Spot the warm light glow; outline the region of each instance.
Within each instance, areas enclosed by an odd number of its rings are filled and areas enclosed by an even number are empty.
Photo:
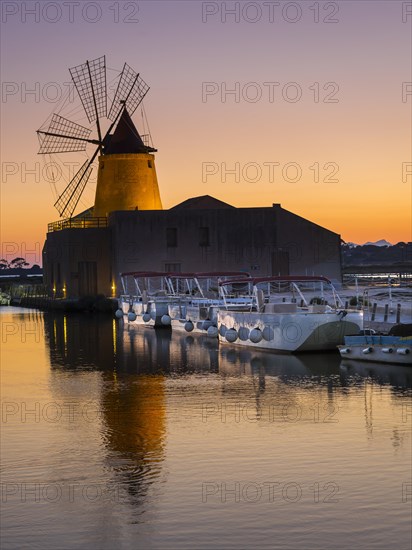
[[[67,346],[68,342],[67,329],[67,318],[68,317],[64,316],[63,323],[63,331],[64,347],[64,351],[66,355],[67,353]]]
[[[95,138],[97,129],[89,122],[75,93],[61,112],[50,94],[64,96],[70,76],[68,68],[107,53],[107,66],[120,70],[125,61],[143,76],[150,88],[144,104],[156,148],[155,162],[163,208],[167,209],[190,197],[209,194],[238,207],[268,206],[279,202],[286,209],[340,234],[345,241],[360,243],[385,239],[392,243],[411,240],[411,161],[410,16],[402,13],[401,2],[347,2],[326,4],[298,2],[303,15],[295,24],[284,20],[281,6],[272,6],[274,21],[269,21],[269,7],[262,4],[262,18],[252,24],[241,13],[239,23],[232,14],[223,24],[221,2],[211,2],[218,12],[203,21],[199,2],[162,2],[143,2],[138,34],[135,25],[109,23],[111,8],[95,25],[79,26],[73,43],[73,24],[62,20],[56,25],[42,19],[42,24],[23,24],[18,13],[9,16],[2,37],[5,54],[2,64],[6,85],[2,111],[2,195],[4,206],[2,213],[3,258],[26,257],[30,263],[42,264],[41,252],[48,223],[59,219],[53,204],[77,168],[95,152],[91,144],[84,153],[68,153],[46,157],[39,155],[35,132],[54,111],[70,118],[70,112],[76,112],[75,122],[91,128]],[[77,214],[94,203],[97,170],[95,166],[77,209]],[[44,38],[46,32],[58,33],[59,49],[53,52]],[[148,58],[138,54],[147,47],[146,36],[153,36],[155,47]],[[145,133],[139,109],[131,116],[139,132]],[[337,23],[324,23],[333,5],[337,7]],[[33,58],[48,60],[40,67],[30,62],[29,50]],[[102,131],[106,131],[110,122],[102,119]],[[230,2],[233,7],[244,3]],[[111,46],[107,52],[107,36]]]

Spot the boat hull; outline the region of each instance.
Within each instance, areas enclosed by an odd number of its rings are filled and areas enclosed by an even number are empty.
[[[249,312],[219,311],[218,316],[219,341],[223,344],[228,344],[270,350],[293,352],[316,351],[323,351],[336,349],[339,344],[343,344],[345,335],[358,333],[363,327],[363,316],[361,311],[346,312],[345,316],[341,313],[335,312],[321,313],[301,312],[285,314]],[[251,334],[256,328],[259,332],[257,336],[262,338],[256,342],[251,340],[257,333]],[[237,336],[236,341],[231,341],[234,336],[234,332],[226,333],[230,329],[235,329]]]
[[[126,300],[119,302],[119,307],[123,312],[125,320],[131,324],[150,326],[157,328],[164,328],[171,325],[169,323],[163,323],[162,320],[163,316],[168,315],[169,301],[159,299],[155,301],[150,300],[147,303],[134,299],[130,302]],[[129,317],[130,312],[134,313],[136,317],[133,321]]]
[[[341,356],[348,360],[363,361],[412,366],[412,336],[406,337],[401,337],[382,335],[366,335],[362,336],[346,336],[344,345],[338,346]]]

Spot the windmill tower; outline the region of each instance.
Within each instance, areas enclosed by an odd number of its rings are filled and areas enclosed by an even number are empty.
[[[84,163],[55,202],[55,206],[61,217],[72,217],[92,172],[92,165],[97,156],[99,164],[93,217],[106,217],[110,212],[118,210],[158,210],[162,208],[155,167],[155,149],[149,145],[150,135],[140,136],[131,118],[150,88],[133,69],[125,63],[119,79],[114,98],[108,111],[105,55],[70,69],[71,77],[89,122],[95,125],[97,137],[92,138],[92,130],[67,119],[57,114],[53,114],[49,126],[45,129],[38,130],[40,145],[39,154],[63,153],[85,151],[87,144],[93,144],[97,146],[93,154]],[[109,120],[109,126],[104,136],[102,132],[102,121],[105,117]]]

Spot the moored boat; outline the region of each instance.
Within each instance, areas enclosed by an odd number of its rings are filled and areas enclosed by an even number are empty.
[[[219,282],[234,277],[240,279],[249,277],[249,273],[239,272],[208,272],[184,273],[144,272],[122,272],[121,279],[124,293],[119,297],[119,309],[116,315],[120,318],[126,316],[129,323],[142,324],[157,328],[170,327],[188,332],[195,332],[206,333],[210,327],[214,328],[217,336],[217,310],[223,305],[223,301],[219,294]]]
[[[348,360],[352,360],[374,362],[412,366],[412,324],[406,324],[402,325],[396,325],[390,330],[388,334],[378,334],[369,329],[364,331],[366,333],[352,336],[345,336],[344,345],[338,346],[341,356]]]
[[[234,278],[239,279],[249,278],[249,273],[241,272],[197,272],[195,273],[182,273],[168,274],[165,279],[171,299],[169,305],[169,314],[171,318],[171,324],[173,329],[191,332],[207,333],[211,336],[217,336],[217,314],[219,309],[225,305],[223,299],[219,294],[219,282]],[[238,307],[245,305],[247,298],[237,297],[234,301]]]
[[[168,310],[170,301],[165,283],[165,277],[168,273],[160,272],[139,271],[137,272],[125,272],[120,274],[122,284],[124,293],[120,297],[118,301],[119,308],[115,315],[120,318],[125,316],[129,323],[139,324],[157,327],[170,327],[170,318],[168,314]],[[133,288],[130,288],[131,281],[133,281]]]
[[[319,276],[280,276],[278,277],[264,277],[220,282],[221,293],[225,301],[230,296],[226,289],[235,287],[237,292],[250,296],[251,300],[248,311],[224,307],[220,308],[218,314],[218,322],[219,342],[270,350],[292,352],[332,350],[344,342],[345,335],[358,333],[363,327],[363,311],[356,309],[346,309],[329,279]]]

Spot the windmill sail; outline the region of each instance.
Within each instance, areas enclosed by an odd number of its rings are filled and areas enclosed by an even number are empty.
[[[131,117],[149,90],[150,88],[142,78],[125,62],[120,78],[116,92],[108,116],[110,120],[115,121],[121,110],[124,104]]]
[[[70,218],[76,207],[91,174],[92,170],[92,163],[95,157],[95,154],[91,160],[86,161],[67,186],[54,205],[57,209],[61,217],[68,214]]]
[[[40,145],[39,154],[85,151],[87,142],[94,140],[89,140],[91,130],[69,120],[56,114],[53,114],[50,125],[47,131],[38,131]]]
[[[105,55],[96,59],[69,69],[72,78],[90,123],[94,122],[100,117],[107,117],[106,69]]]
[[[122,141],[124,137],[127,148],[131,148],[131,152],[155,152],[153,148],[144,144],[130,118],[149,90],[149,86],[126,62],[120,75],[115,95],[108,116],[106,70],[106,60],[105,55],[69,69],[74,84],[89,122],[95,124],[97,132],[97,139],[91,139],[92,130],[71,121],[57,114],[53,115],[48,130],[38,130],[40,145],[39,154],[43,154],[86,151],[87,142],[98,146],[90,160],[85,162],[66,187],[55,203],[61,217],[66,216],[71,217],[78,203],[91,174],[93,162],[98,154],[115,154],[114,151],[124,149],[120,145],[125,145]],[[107,117],[111,122],[104,136],[100,122],[102,117]],[[132,138],[129,131],[133,133]]]

